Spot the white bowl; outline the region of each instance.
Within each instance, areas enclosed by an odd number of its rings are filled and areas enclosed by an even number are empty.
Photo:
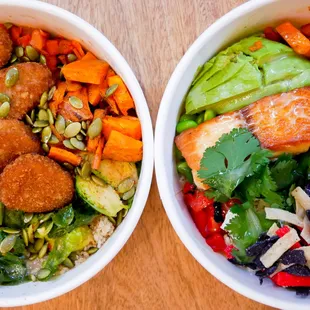
[[[183,201],[176,171],[173,153],[173,145],[176,123],[182,107],[182,101],[192,81],[197,68],[203,64],[224,47],[231,43],[268,25],[276,25],[285,20],[289,20],[301,24],[310,22],[309,0],[252,0],[233,10],[217,21],[200,36],[185,54],[172,75],[164,94],[157,119],[155,139],[155,164],[158,187],[167,214],[177,234],[187,248],[200,264],[218,279],[231,288],[253,300],[275,307],[283,309],[309,309],[310,298],[304,299],[297,298],[294,292],[275,287],[272,283],[267,281],[261,286],[259,283],[258,278],[246,271],[231,264],[222,256],[213,252],[207,245],[204,239],[197,230]]]
[[[134,74],[127,63],[112,43],[97,30],[85,21],[71,13],[55,6],[38,1],[28,0],[0,0],[0,22],[11,22],[22,25],[27,25],[40,28],[63,35],[64,37],[81,41],[84,46],[100,58],[105,59],[123,79],[132,94],[142,126],[143,140],[143,162],[138,186],[132,208],[121,225],[116,230],[112,236],[98,252],[89,258],[86,262],[63,275],[53,280],[47,282],[27,283],[16,286],[1,286],[0,293],[0,307],[25,305],[40,302],[63,294],[77,287],[95,275],[111,261],[124,245],[132,233],[143,211],[149,192],[153,170],[153,135],[152,124],[147,104],[140,86]]]

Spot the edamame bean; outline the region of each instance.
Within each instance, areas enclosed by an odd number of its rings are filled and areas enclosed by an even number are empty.
[[[180,122],[188,120],[194,120],[195,122],[196,118],[196,115],[192,115],[184,114],[180,117],[179,122]]]
[[[216,115],[214,111],[212,110],[206,110],[204,114],[204,121],[210,120],[214,118]]]
[[[191,183],[193,183],[192,171],[191,170],[187,163],[184,161],[177,164],[177,169],[178,173],[182,175]]]
[[[186,120],[188,121],[182,121],[177,124],[176,129],[177,133],[180,133],[188,129],[193,128],[197,126],[197,123],[195,121],[191,120]]]
[[[196,121],[198,125],[204,122],[204,113],[200,113],[202,114],[199,114],[196,120]]]

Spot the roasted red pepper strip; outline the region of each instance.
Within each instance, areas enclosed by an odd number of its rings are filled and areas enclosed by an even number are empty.
[[[226,245],[223,237],[220,233],[216,233],[206,238],[206,243],[212,248],[214,252],[224,252]]]
[[[279,272],[270,279],[276,284],[276,285],[284,287],[310,287],[310,277],[308,276],[298,276],[290,274],[286,272]]]

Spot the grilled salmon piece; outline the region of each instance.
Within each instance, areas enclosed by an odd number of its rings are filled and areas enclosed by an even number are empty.
[[[277,155],[284,152],[296,154],[306,152],[310,146],[310,86],[304,88],[300,88],[290,92],[266,97],[256,102],[241,110],[241,112],[246,120],[247,126],[260,142],[261,146],[272,151]]]

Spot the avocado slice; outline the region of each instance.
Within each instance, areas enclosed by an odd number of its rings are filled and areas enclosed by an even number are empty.
[[[105,159],[103,160],[102,160],[98,170],[94,170],[92,171],[95,175],[103,180],[110,185],[115,188],[117,188],[120,183],[124,180],[128,178],[132,178],[137,184],[138,180],[138,176],[137,169],[135,163],[127,162],[123,162],[106,159]]]
[[[86,203],[99,212],[105,215],[113,217],[117,215],[117,213],[125,207],[116,191],[109,185],[103,186],[98,185],[91,180],[87,179],[83,179],[82,177],[78,176],[76,178],[76,189],[77,193],[81,199],[83,199]]]

